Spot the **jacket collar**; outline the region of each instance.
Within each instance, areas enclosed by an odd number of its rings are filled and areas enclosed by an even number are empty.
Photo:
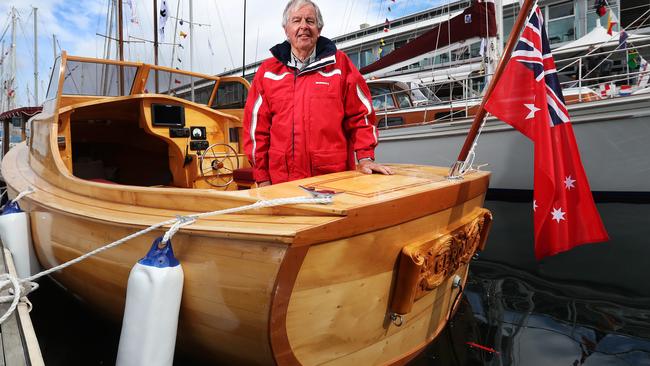
[[[315,70],[336,62],[335,55],[337,49],[335,44],[329,39],[323,36],[319,36],[316,47],[316,60],[299,72],[303,73]],[[285,42],[276,45],[270,49],[271,53],[277,60],[286,65],[291,59],[291,46],[288,41],[283,41]]]

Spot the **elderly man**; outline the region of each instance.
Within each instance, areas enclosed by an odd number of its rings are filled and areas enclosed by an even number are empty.
[[[254,168],[254,176],[259,186],[263,186],[318,175],[355,169],[370,175],[373,171],[385,174],[392,174],[390,168],[374,163],[374,149],[377,144],[377,134],[369,89],[361,75],[346,55],[337,49],[333,42],[320,35],[323,25],[322,15],[317,5],[310,0],[292,0],[285,7],[282,23],[288,40],[271,48],[272,57],[263,62],[257,72],[247,99],[244,118],[244,148]]]

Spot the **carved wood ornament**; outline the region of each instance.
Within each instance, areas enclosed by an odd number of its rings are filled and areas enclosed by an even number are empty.
[[[399,267],[396,284],[390,311],[397,314],[406,314],[410,312],[415,302],[436,288],[462,265],[467,264],[478,249],[483,249],[492,221],[492,216],[489,210],[481,209],[473,219],[448,234],[442,236],[427,242],[410,244],[402,248],[399,260]]]

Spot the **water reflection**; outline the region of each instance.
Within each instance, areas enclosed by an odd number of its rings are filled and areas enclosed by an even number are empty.
[[[463,300],[457,313],[445,331],[413,365],[634,365],[650,365],[650,299],[632,296],[626,299],[619,296],[614,302],[608,292],[600,292],[596,289],[569,283],[560,283],[539,278],[527,272],[487,261],[478,261],[473,264]]]

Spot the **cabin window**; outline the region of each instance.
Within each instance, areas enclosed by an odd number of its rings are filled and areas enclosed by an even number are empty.
[[[216,81],[196,77],[186,74],[155,69],[152,69],[149,73],[144,92],[149,93],[163,94],[178,97],[183,99],[201,104],[207,104],[210,97]],[[192,98],[192,89],[194,89],[194,98]]]
[[[391,91],[387,86],[382,86],[372,85],[369,87],[372,95],[373,108],[376,112],[384,109],[388,109],[395,108],[395,103],[392,96]]]
[[[565,42],[575,40],[575,20],[574,3],[570,1],[562,3],[551,5],[547,7],[547,31],[550,44]]]
[[[68,59],[66,63],[66,69],[64,73],[63,94],[70,95],[116,96],[129,95],[134,81],[137,70],[137,66],[130,66],[92,62],[85,62],[72,60]]]
[[[386,118],[382,118],[380,119],[378,124],[378,128],[382,128],[400,126],[404,124],[404,121],[402,117],[390,117]]]
[[[61,57],[59,56],[56,60],[53,68],[48,89],[46,98],[47,100],[55,98],[57,95],[60,75],[60,71]]]
[[[221,81],[219,84],[214,102],[211,107],[214,109],[239,109],[244,108],[248,91],[244,85],[235,81]]]
[[[436,121],[440,120],[444,120],[452,118],[463,118],[467,116],[465,110],[454,110],[456,111],[451,111],[439,112],[435,114],[435,119]]]
[[[399,107],[402,108],[407,108],[412,107],[412,104],[410,99],[407,93],[405,92],[400,92],[396,93],[396,98],[398,102]]]

